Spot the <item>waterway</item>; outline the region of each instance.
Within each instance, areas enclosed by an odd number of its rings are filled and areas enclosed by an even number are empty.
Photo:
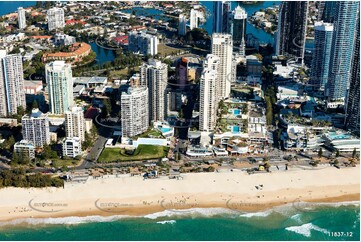
[[[98,61],[94,64],[101,65],[105,63],[110,61],[110,62],[114,60],[116,56],[116,55],[115,51],[111,50],[108,50],[103,48],[99,46],[98,46],[95,42],[89,43],[90,44],[92,49],[96,54],[96,61]]]
[[[279,5],[281,1],[266,1],[260,2],[256,4],[244,4],[234,1],[231,4],[231,8],[235,9],[238,4],[245,9],[249,17],[261,9],[265,9],[271,6]],[[168,18],[163,16],[163,11],[158,9],[150,8],[135,7],[135,8],[124,10],[123,11],[127,13],[131,13],[134,11],[136,16],[142,16],[151,17],[155,19],[161,19],[166,21]],[[0,15],[7,14],[16,11],[19,6],[26,7],[35,5],[36,1],[20,1],[14,2],[4,1],[0,3]],[[252,34],[262,43],[266,43],[274,44],[274,36],[268,33],[261,29],[256,28],[256,27],[249,23],[247,23],[247,34]],[[107,50],[97,46],[95,42],[90,43],[92,49],[97,55],[97,64],[103,64],[108,61],[113,61],[115,57],[115,51]],[[213,18],[212,12],[213,10],[213,1],[201,1],[201,4],[206,8],[207,14],[206,21],[203,25],[199,26],[203,28],[210,34],[212,34]],[[313,40],[306,40],[306,49],[312,50],[313,46]]]
[[[17,11],[17,8],[20,7],[26,8],[27,7],[34,6],[36,3],[36,1],[0,1],[0,15],[3,15],[11,13]]]
[[[238,4],[245,9],[249,18],[256,12],[262,9],[267,9],[265,8],[278,5],[282,2],[278,1],[265,1],[259,2],[255,4],[243,4],[238,1],[233,1],[231,4],[231,8],[232,10],[236,8]],[[267,44],[269,43],[273,45],[274,43],[274,36],[268,33],[261,29],[257,28],[253,25],[251,23],[247,22],[246,30],[247,34],[251,34],[257,38],[261,42],[259,43]],[[206,21],[201,27],[205,29],[209,34],[212,34],[213,18],[212,12],[213,12],[213,1],[202,1],[201,3],[206,9],[207,14]],[[307,39],[306,42],[306,50],[312,50],[314,45],[312,40]]]

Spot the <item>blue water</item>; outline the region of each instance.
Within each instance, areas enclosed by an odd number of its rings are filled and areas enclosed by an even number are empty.
[[[19,7],[27,7],[34,6],[36,3],[36,1],[0,1],[0,15],[8,14],[17,11],[18,6]]]
[[[234,111],[233,109],[233,114],[235,115],[239,115],[240,114],[240,110],[239,109],[235,109]]]
[[[263,44],[274,44],[274,36],[262,30],[257,28],[248,22],[246,28],[247,34],[252,34]],[[249,5],[240,3],[240,6],[245,9],[249,17],[253,15],[253,14],[261,9],[265,9],[271,6],[278,5],[282,2],[278,1],[261,1],[260,3],[254,4]],[[201,26],[203,28],[210,34],[212,34],[213,18],[212,14],[213,8],[213,1],[202,1],[201,4],[206,7],[208,13],[207,16],[206,23]],[[312,50],[314,45],[312,40],[306,40],[306,45],[305,45],[307,50]],[[231,4],[231,10],[235,9],[239,1],[233,1]]]
[[[91,42],[93,43],[90,43],[92,49],[96,54],[96,64],[102,65],[103,64],[106,62],[110,61],[110,62],[114,60],[116,56],[116,55],[115,51],[111,50],[108,50],[98,46],[95,42]]]
[[[247,34],[252,34],[257,38],[259,39],[261,43],[269,43],[273,44],[274,42],[274,38],[271,34],[267,33],[261,29],[258,29],[251,24],[247,22]],[[280,2],[276,1],[264,1],[257,4],[248,5],[244,4],[240,4],[246,11],[248,15],[248,17],[252,16],[253,14],[261,9],[264,9],[271,6],[275,5],[279,5]],[[209,1],[202,1],[201,4],[206,7],[207,10],[210,14],[207,15],[207,19],[206,23],[202,26],[200,27],[204,27],[209,34],[212,34],[213,18],[211,14],[213,10],[213,2]],[[238,2],[234,1],[231,5],[232,10],[236,8]]]
[[[360,226],[359,206],[350,205],[346,206],[320,206],[310,209],[290,206],[257,213],[242,213],[235,210],[207,209],[196,209],[184,211],[169,212],[163,212],[149,216],[136,218],[115,218],[95,217],[91,218],[101,220],[104,222],[89,222],[81,223],[75,218],[44,220],[55,224],[25,224],[14,226],[5,225],[0,227],[0,240],[121,240],[222,240],[271,240],[275,241],[294,240],[319,240],[324,241],[331,240],[359,240],[360,236],[359,230]],[[339,237],[330,235],[329,232],[343,232],[346,236]]]
[[[235,133],[239,133],[239,129],[240,130],[238,126],[233,126],[232,128],[232,132]]]
[[[131,12],[135,11],[135,15],[138,16],[151,17],[157,20],[165,20],[165,21],[169,20],[169,18],[163,16],[163,11],[157,9],[151,8],[146,8],[137,7],[130,9],[122,10],[122,12],[129,13],[133,13]]]
[[[161,132],[163,133],[167,132],[171,130],[171,128],[160,128]]]

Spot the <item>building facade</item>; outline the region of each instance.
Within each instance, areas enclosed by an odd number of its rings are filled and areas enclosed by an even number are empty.
[[[25,9],[21,7],[19,7],[18,10],[18,25],[19,29],[25,29],[26,27],[26,22]]]
[[[67,64],[63,61],[56,61],[46,64],[45,68],[46,80],[49,98],[49,102],[50,112],[54,114],[64,114],[64,112],[68,111],[71,106],[73,106],[73,82],[71,66],[70,64]]]
[[[231,83],[235,80],[231,79],[235,76],[232,73],[232,69],[233,47],[232,36],[229,34],[222,34],[214,33],[212,36],[212,54],[218,56],[220,59],[220,63],[219,63],[217,72],[218,78],[218,85],[217,89],[219,98],[224,98],[229,97],[231,89]]]
[[[310,79],[310,84],[314,90],[324,90],[325,86],[328,81],[330,58],[332,41],[333,33],[334,28],[332,23],[315,22],[315,31],[314,44],[315,46],[313,54]]]
[[[342,1],[336,3],[336,14],[334,22],[334,29],[332,41],[330,68],[326,95],[327,95],[329,101],[341,101],[345,99],[347,91],[349,87],[349,83],[352,57],[355,44],[355,33],[357,16],[359,9],[359,2],[353,1]]]
[[[6,55],[6,51],[1,51],[0,54],[0,110],[0,116],[7,116],[18,113],[17,112],[18,107],[22,107],[26,110],[26,107],[23,71],[22,56],[17,54],[10,55]]]
[[[77,137],[67,137],[66,139],[65,137],[62,143],[62,153],[64,157],[69,157],[74,158],[78,156],[82,155],[82,151],[81,140]]]
[[[141,71],[140,86],[148,87],[149,95],[148,94],[149,100],[149,122],[160,121],[164,121],[167,114],[168,107],[167,106],[167,95],[166,91],[168,80],[168,68],[167,64],[163,63],[160,61],[154,59],[150,59],[147,64],[141,65]]]
[[[144,32],[140,32],[134,31],[129,34],[128,40],[129,44],[128,45],[128,50],[135,53],[145,55],[150,55],[155,56],[158,52],[158,38],[157,36],[148,34]]]
[[[31,114],[29,115],[24,115],[22,118],[22,129],[23,139],[28,141],[32,143],[35,147],[42,147],[46,144],[49,144],[50,142],[49,119],[47,114],[43,114],[39,109],[33,109]]]
[[[218,76],[217,71],[220,64],[220,58],[214,55],[208,54],[203,64],[203,70],[200,81],[200,96],[199,119],[199,130],[208,132],[213,131],[216,125],[217,117],[217,112],[218,104],[219,100],[217,94],[217,88]]]
[[[20,158],[24,160],[25,159],[30,160],[35,159],[35,149],[34,145],[30,142],[26,140],[22,140],[20,141],[15,143],[14,146],[14,151],[19,157]]]
[[[192,29],[197,28],[199,27],[199,18],[201,17],[201,13],[197,10],[193,8],[192,8],[190,12],[190,30],[194,30]]]
[[[54,8],[49,9],[47,13],[48,29],[50,31],[64,28],[65,26],[64,10],[62,8],[58,8],[54,7]]]
[[[360,28],[359,15],[358,17],[357,26],[356,31],[354,55],[353,54],[351,73],[350,82],[350,86],[347,97],[346,108],[346,118],[345,123],[346,129],[353,131],[356,135],[360,136]]]
[[[127,93],[123,92],[121,95],[121,113],[122,135],[124,137],[132,137],[142,133],[146,132],[149,126],[148,91],[148,87],[141,87],[137,88],[129,88]]]
[[[234,11],[233,14],[232,32],[233,40],[233,45],[236,46],[240,46],[245,44],[246,36],[247,15],[247,12],[242,7],[238,6],[237,6]]]
[[[178,27],[178,35],[185,36],[187,31],[186,26],[187,20],[185,15],[181,14],[180,13],[178,20],[179,20]]]
[[[230,33],[230,28],[231,24],[230,23],[231,17],[230,19],[231,10],[230,12],[231,7],[231,3],[228,1],[214,1],[213,4],[213,33]]]
[[[308,1],[285,1],[280,4],[280,9],[278,21],[278,27],[276,45],[276,55],[281,55],[290,56],[296,58],[298,61],[303,63],[305,47],[307,25],[308,9]]]
[[[85,126],[84,113],[82,108],[80,107],[72,107],[70,110],[65,112],[65,127],[66,137],[78,137],[82,143],[85,139]]]

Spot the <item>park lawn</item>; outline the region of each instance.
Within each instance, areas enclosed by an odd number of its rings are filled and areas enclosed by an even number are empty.
[[[145,132],[134,137],[133,137],[134,139],[141,138],[163,138],[162,133],[158,130],[154,128],[151,128],[149,129]]]
[[[73,159],[54,159],[56,160],[52,160],[52,167],[56,167],[71,166],[75,166],[79,165],[80,161],[81,160]]]
[[[105,148],[98,159],[98,161],[103,163],[116,162],[137,161],[142,160],[157,159],[165,157],[167,154],[169,149],[168,147],[151,145],[139,145],[137,149],[134,151],[133,155],[130,155],[125,153],[125,149],[121,148]]]
[[[127,79],[128,77],[128,67],[125,68],[120,70],[114,70],[110,71],[110,77],[112,78],[116,78]],[[139,67],[135,67],[133,68],[135,72],[139,72]]]
[[[173,54],[177,55],[178,51],[183,51],[180,49],[167,46],[164,44],[158,44],[158,52],[160,56],[164,56],[164,57],[166,56],[173,55]]]

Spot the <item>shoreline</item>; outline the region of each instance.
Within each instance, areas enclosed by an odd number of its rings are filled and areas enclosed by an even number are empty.
[[[347,202],[356,203],[360,201],[359,167],[339,169],[328,167],[324,169],[308,171],[302,170],[281,171],[272,173],[248,175],[242,171],[212,173],[183,174],[184,180],[172,180],[165,178],[144,181],[141,177],[122,176],[117,178],[90,179],[84,184],[66,184],[65,188],[6,188],[0,189],[0,196],[2,201],[0,205],[0,228],[2,223],[9,224],[18,220],[77,217],[85,218],[91,216],[109,217],[122,215],[132,217],[147,216],[165,211],[179,212],[183,210],[219,208],[238,213],[261,212],[280,206],[290,206],[301,211],[310,204],[335,204]]]

